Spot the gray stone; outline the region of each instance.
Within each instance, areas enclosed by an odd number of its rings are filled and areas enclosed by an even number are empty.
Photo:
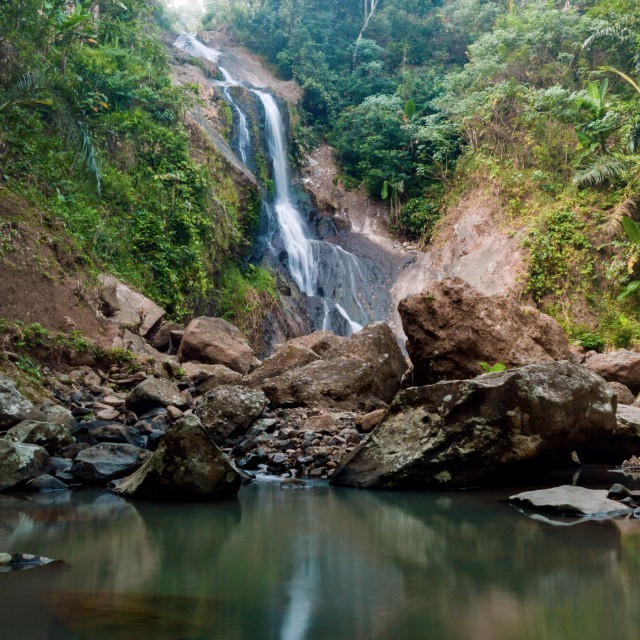
[[[243,386],[223,385],[213,389],[200,398],[196,406],[195,413],[201,420],[203,425],[216,443],[220,446],[226,438],[244,433],[259,417],[267,405],[268,401],[264,393]]]
[[[618,483],[614,483],[610,488],[607,494],[607,498],[614,500],[621,500],[630,496],[631,492],[628,488]]]
[[[188,408],[188,402],[174,384],[157,378],[150,377],[138,384],[126,397],[126,407],[130,410],[138,414],[142,414],[157,407],[161,407],[165,408],[171,405],[180,408]]]
[[[199,391],[203,393],[218,386],[241,384],[243,375],[223,365],[211,365],[189,362],[185,362],[182,366],[186,376],[194,383]]]
[[[15,487],[43,473],[49,458],[47,451],[42,447],[35,445],[12,442],[7,440],[0,440],[0,491]]]
[[[21,422],[8,430],[5,437],[20,442],[42,446],[51,454],[55,453],[59,450],[74,443],[75,439],[72,434],[70,428],[61,424],[50,423],[26,420]]]
[[[568,485],[558,487],[525,492],[511,496],[508,500],[514,504],[524,506],[537,511],[571,516],[586,517],[612,517],[631,514],[632,509],[612,500],[608,499],[606,490],[596,490]]]
[[[14,383],[6,377],[0,376],[0,430],[4,430],[30,417],[36,413],[35,407],[18,391]]]
[[[34,491],[47,492],[68,490],[67,484],[58,478],[47,474],[41,474],[28,483],[28,488]]]
[[[163,438],[154,454],[141,468],[118,484],[114,491],[121,495],[137,498],[163,500],[216,500],[236,496],[241,483],[240,474],[231,461],[214,444],[196,416],[190,415],[179,419]]]
[[[71,428],[75,422],[70,410],[62,406],[53,404],[42,409],[43,421],[55,424],[59,424]]]
[[[563,361],[555,363],[528,366],[499,373],[486,374],[471,380],[442,382],[429,386],[404,390],[396,397],[383,421],[354,451],[342,460],[333,480],[337,484],[376,488],[407,488],[473,486],[535,476],[556,462],[568,459],[571,451],[613,432],[616,426],[614,395],[604,380],[583,367]]]
[[[149,452],[129,444],[111,443],[101,443],[78,452],[70,472],[77,478],[86,482],[99,483],[105,483],[111,480],[125,477],[141,466],[146,459],[151,455]]]

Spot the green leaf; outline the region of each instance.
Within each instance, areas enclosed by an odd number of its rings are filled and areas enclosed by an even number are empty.
[[[416,113],[416,105],[412,99],[408,99],[405,104],[404,109],[404,114],[407,120],[412,121]]]
[[[633,220],[628,216],[623,216],[621,224],[627,236],[631,242],[635,245],[640,246],[640,225]]]
[[[629,283],[626,287],[624,291],[617,297],[617,301],[621,301],[636,291],[640,288],[640,280],[636,280]]]
[[[381,197],[383,200],[387,199],[388,195],[389,183],[385,180],[383,183],[381,193]]]

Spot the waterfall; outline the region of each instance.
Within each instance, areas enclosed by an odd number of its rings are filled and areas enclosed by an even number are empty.
[[[238,149],[242,162],[248,166],[249,153],[251,148],[251,136],[246,116],[239,107],[232,97],[230,90],[230,86],[236,86],[239,84],[234,82],[227,71],[222,67],[218,67],[225,80],[221,85],[223,88],[223,93],[227,101],[233,107],[238,119]]]
[[[293,184],[286,146],[286,132],[280,107],[272,94],[265,90],[247,85],[233,78],[226,68],[218,65],[224,80],[213,82],[222,88],[223,94],[235,114],[234,123],[237,128],[237,152],[245,166],[251,162],[252,140],[247,116],[230,91],[232,86],[243,86],[257,97],[264,111],[265,119],[266,144],[271,163],[274,184],[273,197],[269,196],[265,188],[263,207],[268,220],[265,244],[275,257],[279,254],[275,247],[279,240],[286,255],[286,263],[292,280],[309,299],[319,300],[321,312],[315,319],[316,328],[328,329],[340,334],[351,335],[370,322],[374,316],[368,296],[370,274],[357,257],[339,246],[314,236],[293,192]],[[193,34],[181,34],[174,45],[192,55],[218,63],[221,53],[200,43]]]

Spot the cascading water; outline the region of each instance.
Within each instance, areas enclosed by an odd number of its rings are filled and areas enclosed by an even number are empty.
[[[264,112],[267,149],[271,161],[274,186],[272,197],[264,190],[264,211],[268,219],[263,227],[263,245],[276,257],[280,252],[276,246],[281,245],[286,255],[286,264],[292,280],[310,300],[318,300],[319,304],[309,306],[320,310],[313,315],[316,328],[328,329],[340,334],[351,335],[375,318],[367,300],[360,299],[370,289],[365,267],[356,256],[337,245],[314,237],[293,193],[293,186],[286,148],[286,133],[281,110],[273,95],[265,90],[239,82],[225,68],[218,66],[225,80],[213,82],[222,88],[223,95],[233,109],[236,131],[236,150],[245,166],[250,164],[253,145],[247,115],[230,90],[232,86],[242,86],[258,98]],[[194,34],[181,34],[174,45],[194,57],[200,57],[218,63],[221,54],[199,42]]]

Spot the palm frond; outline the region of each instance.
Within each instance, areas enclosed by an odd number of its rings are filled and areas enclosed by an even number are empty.
[[[616,205],[608,214],[606,222],[601,226],[602,230],[607,236],[612,237],[619,233],[622,228],[622,222],[625,217],[631,217],[636,211],[638,203],[638,196],[630,195]]]
[[[95,151],[87,125],[83,122],[77,119],[65,109],[56,109],[53,115],[56,126],[65,142],[65,145],[69,148],[73,155],[73,167],[78,168],[85,172],[94,182],[98,196],[101,194],[101,174],[96,160]]]
[[[574,177],[572,182],[579,187],[585,187],[589,186],[594,187],[600,186],[613,180],[624,178],[631,168],[637,164],[637,160],[630,157],[612,156],[608,155],[598,157],[589,165],[579,170]]]
[[[594,45],[601,44],[617,44],[623,46],[630,46],[635,44],[635,37],[633,33],[629,28],[625,27],[609,25],[600,27],[589,36],[582,44],[582,49],[587,49]]]

